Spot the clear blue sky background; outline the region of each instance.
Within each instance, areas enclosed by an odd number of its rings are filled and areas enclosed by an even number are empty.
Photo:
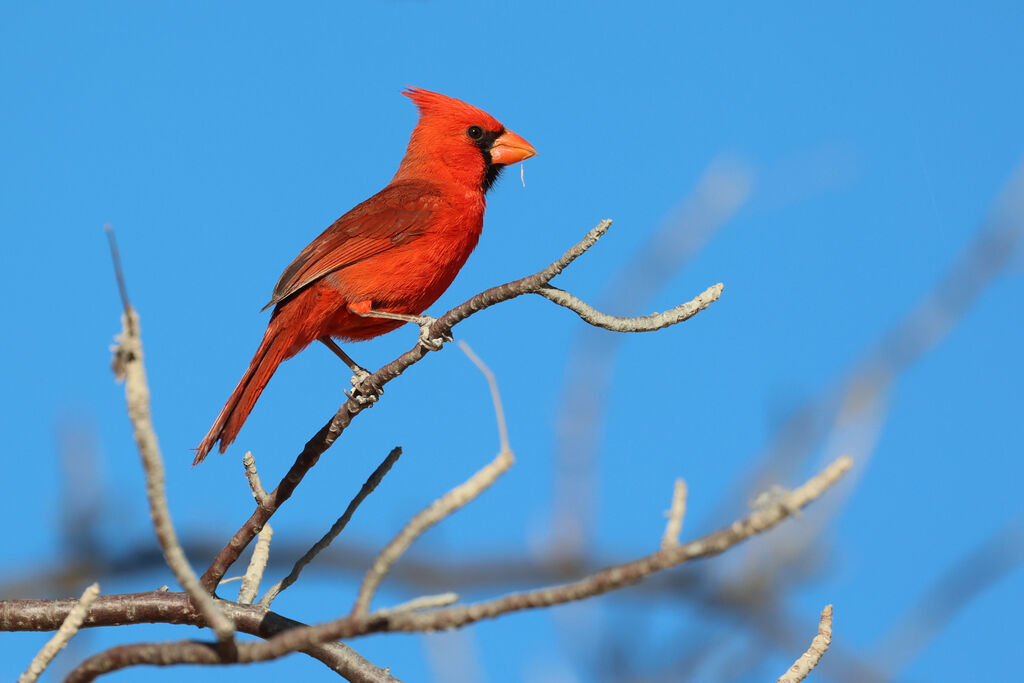
[[[416,117],[400,89],[410,83],[479,104],[534,144],[541,154],[527,164],[525,190],[513,170],[492,193],[481,245],[434,312],[547,264],[604,216],[617,220],[611,234],[557,282],[591,301],[723,154],[750,170],[751,197],[699,255],[643,308],[662,310],[721,280],[726,294],[710,310],[678,328],[625,340],[618,350],[599,456],[595,552],[605,559],[627,559],[657,547],[673,477],[686,477],[692,497],[684,537],[695,537],[745,509],[731,483],[753,466],[784,415],[831,384],[932,288],[969,243],[1024,153],[1024,5],[1005,3],[859,3],[839,9],[815,3],[587,4],[407,2],[373,3],[39,3],[7,4],[0,22],[0,259],[6,283],[0,353],[4,465],[0,573],[21,574],[59,558],[60,433],[96,441],[98,477],[107,488],[105,542],[117,547],[150,535],[138,461],[107,353],[120,313],[101,225],[116,225],[132,296],[142,318],[155,417],[167,463],[172,512],[182,532],[227,537],[252,507],[238,463],[246,448],[255,451],[266,482],[276,482],[300,446],[336,409],[349,374],[327,351],[315,347],[281,367],[231,452],[192,470],[191,454],[243,370],[267,323],[260,311],[285,264],[332,220],[388,182]],[[841,494],[814,577],[786,603],[810,639],[821,605],[836,604],[836,644],[871,657],[909,608],[963,556],[1021,517],[1024,295],[1019,252],[946,338],[905,372],[890,391],[877,445],[859,437],[829,445],[861,459],[858,485]],[[490,459],[498,446],[484,381],[455,347],[445,347],[392,386],[327,455],[274,523],[280,539],[319,535],[389,448],[402,444],[406,456],[345,533],[373,547],[384,544],[410,515]],[[421,540],[416,549],[455,563],[503,548],[528,556],[542,542],[552,509],[555,428],[568,354],[582,324],[568,312],[532,297],[483,313],[456,330],[492,366],[501,384],[518,464],[490,493]],[[573,623],[651,627],[651,669],[670,664],[679,625],[705,619],[708,629],[741,634],[729,653],[743,657],[745,627],[705,611],[606,596],[590,606],[509,617],[471,630],[482,681],[591,681],[589,640]],[[899,672],[904,680],[1007,680],[1017,675],[1024,571],[1018,566],[977,595]],[[306,621],[329,618],[349,609],[353,581],[319,574],[278,601],[281,612]],[[427,645],[419,635],[355,641],[356,648],[406,681],[431,680]],[[321,664],[297,657],[240,670],[189,669],[192,680],[330,680]],[[194,629],[142,626],[89,634],[69,660],[127,640],[195,637]],[[0,677],[12,679],[46,637],[40,634],[2,634]],[[361,363],[374,368],[412,345],[414,329],[349,348]],[[777,652],[743,680],[773,680],[798,653]],[[110,680],[179,681],[185,670],[132,670]],[[146,590],[170,580],[162,573],[102,590]],[[708,566],[733,576],[740,566],[721,557]],[[810,464],[778,484],[793,486],[814,469]],[[380,606],[412,597],[386,588]],[[723,669],[712,662],[696,678],[715,679]]]

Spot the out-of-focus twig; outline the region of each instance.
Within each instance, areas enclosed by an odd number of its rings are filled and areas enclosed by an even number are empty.
[[[90,607],[99,595],[100,588],[98,583],[92,583],[83,593],[78,602],[67,614],[57,631],[35,656],[24,673],[18,679],[18,683],[34,683],[53,659],[67,644],[78,631],[86,617]]]

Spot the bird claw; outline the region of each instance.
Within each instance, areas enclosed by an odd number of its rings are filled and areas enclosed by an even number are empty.
[[[344,393],[351,399],[364,406],[371,405],[376,402],[384,391],[383,387],[371,380],[372,374],[364,369],[359,368],[350,379],[353,389],[352,391],[345,390]]]
[[[446,333],[438,337],[430,337],[430,328],[437,319],[430,316],[420,316],[419,322],[420,330],[419,344],[429,351],[438,351],[442,348],[444,343],[454,341],[453,337],[450,333]]]

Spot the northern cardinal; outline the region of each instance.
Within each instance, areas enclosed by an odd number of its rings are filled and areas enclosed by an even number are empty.
[[[388,186],[341,217],[311,242],[285,270],[275,288],[269,305],[275,307],[264,336],[248,368],[198,448],[193,465],[201,462],[219,440],[222,454],[236,436],[278,365],[318,339],[328,345],[358,373],[360,369],[330,339],[367,340],[397,328],[404,320],[372,317],[376,313],[410,316],[421,313],[447,289],[478,242],[483,222],[485,195],[505,166],[535,156],[535,148],[487,113],[460,100],[418,88],[403,91],[418,106],[419,120],[413,131],[404,158]]]

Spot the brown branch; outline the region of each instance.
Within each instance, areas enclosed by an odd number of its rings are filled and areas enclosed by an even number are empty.
[[[395,447],[370,476],[349,504],[343,514],[332,526],[330,530],[307,551],[294,565],[290,573],[283,579],[270,588],[260,601],[262,607],[269,608],[276,596],[295,582],[304,568],[342,532],[363,500],[373,492],[401,455],[402,451],[401,447]]]
[[[82,623],[81,628],[117,626],[146,623],[163,623],[204,627],[208,622],[188,594],[180,592],[150,591],[145,593],[102,595],[96,599]],[[78,599],[28,599],[22,600],[0,601],[0,631],[49,631],[57,629],[78,603]],[[324,642],[301,650],[352,681],[393,681],[396,679],[368,677],[384,673],[345,644],[337,642]],[[239,631],[264,638],[270,638],[289,629],[306,626],[301,623],[255,605],[244,605],[220,600],[218,605]],[[259,654],[261,661],[274,657],[271,651]]]
[[[129,302],[112,229],[108,227],[107,231],[124,308],[121,334],[117,336],[114,351],[113,369],[117,378],[124,381],[128,414],[133,427],[133,434],[142,462],[146,479],[146,492],[154,529],[167,563],[181,586],[189,593],[199,606],[222,646],[222,653],[229,657],[234,649],[234,627],[218,609],[212,597],[202,589],[181,547],[170,514],[166,495],[164,466],[150,411],[150,397],[143,358],[143,350],[138,316]]]
[[[374,387],[381,388],[423,358],[429,352],[418,342],[414,347],[378,370],[359,386],[368,388],[366,393],[360,390],[346,401],[330,421],[308,442],[276,489],[267,496],[265,505],[259,506],[216,556],[202,577],[202,585],[212,592],[228,569],[276,511],[292,494],[305,475],[347,427],[354,417],[374,403],[367,399],[379,397],[380,393]],[[612,221],[604,220],[588,233],[585,238],[564,253],[562,257],[535,274],[485,290],[447,312],[432,323],[426,334],[430,339],[447,338],[455,325],[482,310],[525,294],[537,292],[598,241],[609,229]]]
[[[183,664],[204,665],[218,665],[267,661],[276,657],[269,657],[253,643],[240,643],[237,647],[237,660],[225,662],[218,653],[216,643],[187,641],[147,642],[112,647],[85,660],[65,678],[65,683],[89,683],[101,675],[135,666],[170,666]],[[386,670],[377,667],[346,646],[339,644],[345,651],[345,668],[335,670],[352,683],[401,683]]]
[[[93,583],[85,590],[75,606],[67,614],[57,631],[35,656],[26,670],[18,679],[18,683],[34,683],[53,659],[67,644],[80,628],[92,604],[98,596],[100,588],[98,583]]]
[[[822,657],[828,649],[831,642],[833,615],[833,607],[830,603],[823,609],[820,619],[818,632],[808,649],[787,671],[783,676],[778,679],[776,683],[798,683],[804,680],[807,676],[817,665]]]

